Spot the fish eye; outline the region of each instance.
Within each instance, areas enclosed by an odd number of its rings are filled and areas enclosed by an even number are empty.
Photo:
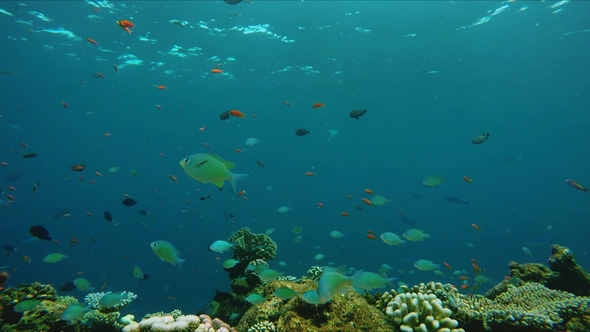
[[[189,158],[185,158],[184,161],[185,163],[189,163],[190,161],[190,159]]]

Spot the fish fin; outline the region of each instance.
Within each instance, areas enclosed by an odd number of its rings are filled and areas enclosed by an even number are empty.
[[[180,259],[179,257],[177,264],[179,268],[180,271],[181,269],[181,263],[184,263],[185,261],[184,259]]]
[[[235,163],[227,161],[222,158],[221,157],[214,154],[207,154],[210,156],[216,159],[225,165],[226,169],[227,169],[230,171],[235,167]]]
[[[222,181],[214,182],[212,183],[217,186],[217,187],[221,189],[223,186],[224,180],[220,180]]]
[[[249,176],[249,174],[237,174],[229,173],[233,176],[232,177],[230,181],[230,182],[232,186],[234,193],[237,193],[236,186],[235,182],[238,180],[243,178]]]

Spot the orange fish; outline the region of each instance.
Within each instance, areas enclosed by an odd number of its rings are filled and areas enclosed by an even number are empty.
[[[478,265],[474,263],[473,265],[472,263],[473,270],[475,275],[477,276],[481,270],[481,269]]]
[[[130,28],[134,28],[134,24],[131,21],[127,20],[119,20],[121,21],[116,21],[116,22],[119,26],[123,28],[123,27]]]
[[[464,284],[460,286],[462,290],[463,289],[466,289],[470,287],[468,284]]]
[[[369,200],[365,198],[362,198],[362,200],[365,204],[369,205],[373,205],[373,203]]]
[[[238,149],[235,149],[235,152],[238,153],[242,153],[242,150]]]
[[[85,39],[90,43],[98,46],[99,45],[98,42],[97,43],[94,39],[90,38]]]
[[[349,213],[345,212],[341,212],[341,215],[345,217],[349,217],[351,215]]]
[[[168,174],[169,179],[176,183],[178,183],[178,179],[172,174]]]
[[[322,209],[323,207],[323,203],[318,203],[317,205],[319,209]]]
[[[15,200],[14,196],[11,195],[7,195],[8,202],[11,202]]]
[[[478,225],[474,223],[470,225],[472,226],[472,227],[479,232],[483,232],[482,231]]]
[[[589,190],[589,189],[582,186],[576,182],[572,180],[568,179],[564,180],[572,187],[578,190],[585,191],[583,192],[588,192]]]
[[[370,240],[376,240],[377,237],[373,234],[371,233],[369,233],[365,236]]]
[[[465,276],[460,276],[459,279],[462,280],[469,280],[469,277]]]
[[[451,265],[449,263],[445,262],[443,264],[446,268],[451,269],[452,269]]]
[[[222,70],[218,68],[221,64],[222,63],[218,63],[210,72],[214,74],[219,74],[223,73],[223,70]]]
[[[160,90],[167,90],[167,87],[163,85],[152,85],[152,87],[154,87]]]
[[[314,103],[312,106],[313,109],[317,109],[325,107],[325,105],[326,104],[322,103],[317,102],[319,103]]]
[[[463,178],[464,182],[465,180],[466,182],[471,184],[472,183],[472,179],[468,178],[470,177],[464,176]]]
[[[374,195],[374,192],[372,190],[368,189],[364,189],[364,192],[371,195]]]
[[[238,110],[231,110],[230,109],[229,114],[235,117],[244,118],[245,118],[245,115],[241,112]]]
[[[80,172],[85,170],[86,164],[76,164],[78,165],[74,165],[70,167],[72,171]]]
[[[305,175],[308,176],[315,176],[315,173],[311,172],[305,172]]]
[[[80,243],[78,238],[74,237],[70,239],[70,242],[73,243],[78,244]]]
[[[61,103],[64,108],[68,108],[69,106],[66,102],[62,101]]]
[[[246,192],[247,191],[244,190],[240,191],[238,194],[237,193],[238,197],[240,197],[246,193]]]

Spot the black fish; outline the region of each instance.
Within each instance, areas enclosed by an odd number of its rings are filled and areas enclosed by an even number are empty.
[[[137,203],[137,201],[131,198],[127,198],[123,200],[122,204],[128,207],[131,206],[136,205]]]
[[[34,158],[40,155],[38,153],[34,153],[34,152],[32,153],[27,153],[22,155],[22,158]]]
[[[141,281],[142,279],[142,281],[150,279],[150,276],[148,274],[144,273],[140,278]]]
[[[366,113],[366,109],[364,110],[354,110],[350,112],[350,117],[352,118],[359,119]]]
[[[44,240],[50,241],[52,239],[49,235],[49,233],[43,226],[39,225],[31,226],[29,230],[31,234],[32,235],[37,238]]]
[[[111,216],[110,212],[106,211],[104,213],[104,217],[107,221],[111,222],[113,221],[112,214]]]
[[[297,130],[296,130],[295,134],[298,136],[304,136],[310,133],[309,132],[309,131],[305,129],[299,129]]]
[[[222,0],[226,3],[230,5],[234,5],[238,4],[244,0]]]
[[[488,133],[487,133],[480,135],[476,136],[472,139],[472,143],[477,145],[482,143],[486,141],[489,138],[490,134]]]
[[[410,221],[407,217],[403,216],[400,216],[399,219],[411,225],[413,229],[414,227],[415,229],[414,223],[415,225],[416,221]]]
[[[356,206],[355,209],[358,210],[362,211],[364,209],[362,207],[358,206]]]
[[[66,291],[71,291],[75,289],[77,289],[76,288],[75,284],[71,281],[69,281],[63,284],[59,287],[60,290],[65,292]]]
[[[206,200],[210,198],[210,195],[206,196],[208,197],[200,197],[200,201],[202,201]]]
[[[216,292],[216,294],[214,297],[214,301],[219,302],[221,302],[227,300],[232,299],[232,294],[227,292],[221,292],[216,289],[218,288],[215,288]]]
[[[17,249],[15,248],[17,247],[15,247],[11,245],[4,245],[3,248],[5,251],[11,252]]]
[[[223,120],[227,120],[230,116],[230,111],[226,111],[222,112],[219,116],[220,119]]]
[[[468,203],[471,201],[464,201],[458,198],[454,197],[444,197],[445,201],[449,202],[448,203],[461,205],[464,204],[468,206],[470,205]]]
[[[145,215],[144,216],[149,214],[149,212],[146,212],[148,211],[141,209],[143,210],[139,210],[139,214],[141,215]]]

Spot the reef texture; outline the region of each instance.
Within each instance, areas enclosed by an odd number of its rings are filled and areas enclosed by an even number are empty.
[[[590,331],[590,297],[577,297],[574,294],[550,289],[538,283],[529,282],[518,287],[511,285],[507,285],[507,291],[497,296],[492,300],[480,295],[467,296],[461,295],[458,301],[458,308],[456,312],[459,321],[464,322],[467,331],[484,329],[494,331]]]
[[[236,330],[217,318],[213,319],[206,315],[194,316],[196,315],[178,315],[179,311],[173,314],[153,314],[138,323],[134,322],[126,326],[123,330],[123,332],[138,332],[167,331],[196,332],[236,332]]]
[[[277,245],[267,234],[253,234],[250,229],[245,226],[233,234],[228,240],[236,245],[233,249],[233,258],[238,260],[241,262],[249,262],[256,259],[261,259],[267,261],[276,257],[277,251]]]
[[[572,293],[579,296],[590,296],[590,277],[576,262],[570,249],[559,245],[551,245],[552,255],[548,260],[549,268],[541,264],[533,263],[519,264],[515,262],[510,262],[509,267],[511,277],[519,278],[524,282],[534,282],[542,284],[551,289],[560,290]],[[492,298],[499,291],[495,291],[485,295]]]
[[[276,331],[302,332],[315,331],[340,331],[344,332],[351,331],[392,331],[392,326],[388,323],[385,315],[373,306],[368,304],[364,297],[349,287],[347,294],[336,295],[332,301],[322,305],[312,305],[304,302],[300,295],[286,301],[272,295],[275,290],[282,287],[288,287],[300,293],[316,288],[316,283],[311,282],[299,283],[275,280],[261,286],[257,291],[266,297],[267,301],[252,307],[245,313],[237,327],[237,331],[266,331],[260,329],[261,324],[273,323]]]

